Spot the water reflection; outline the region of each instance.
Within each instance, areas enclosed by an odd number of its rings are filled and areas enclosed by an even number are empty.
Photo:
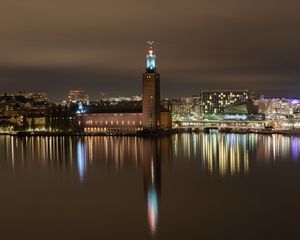
[[[143,139],[143,155],[144,177],[144,187],[147,197],[148,221],[150,230],[152,235],[156,233],[158,222],[158,213],[159,197],[161,186],[161,139],[156,140],[150,139]]]
[[[294,161],[297,161],[298,160],[299,152],[299,139],[297,138],[293,138],[292,147],[292,157]]]
[[[202,145],[203,150],[200,154],[200,157],[205,167],[209,172],[221,175],[222,176],[229,175],[233,175],[242,173],[246,174],[249,170],[249,149],[247,144],[247,140],[248,140],[246,135],[224,134],[216,134],[208,134],[203,136]]]
[[[280,163],[289,163],[294,164],[298,162],[300,158],[299,149],[300,145],[299,138],[294,136],[245,134],[225,134],[212,133],[208,134],[189,134],[175,135],[158,139],[146,139],[134,137],[17,137],[0,136],[0,172],[4,169],[20,170],[29,169],[41,169],[64,170],[60,174],[73,173],[80,182],[84,183],[92,172],[104,170],[117,172],[132,169],[143,174],[143,179],[136,179],[143,183],[149,228],[152,235],[156,234],[158,227],[160,202],[164,200],[161,191],[163,169],[170,169],[191,164],[199,174],[221,177],[229,177],[239,175],[246,175],[257,168]]]
[[[157,192],[155,188],[150,188],[147,193],[148,197],[147,199],[148,209],[148,218],[151,234],[153,234],[154,235],[156,231],[158,222],[158,199]]]
[[[83,143],[81,139],[79,139],[77,143],[77,165],[78,171],[80,182],[83,182],[86,172],[86,151],[84,141]]]

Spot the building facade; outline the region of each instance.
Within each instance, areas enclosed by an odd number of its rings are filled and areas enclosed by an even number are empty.
[[[139,131],[143,129],[142,122],[142,113],[140,112],[128,111],[124,112],[120,111],[111,113],[107,112],[99,113],[94,113],[84,114],[80,120],[79,120],[78,124],[83,127],[82,131],[89,133],[97,132],[106,133],[130,132],[135,132]]]
[[[245,89],[222,89],[220,90],[203,90],[200,92],[200,96],[201,104],[202,114],[221,114],[225,112],[226,107],[230,106],[229,105],[245,103],[249,98],[249,90]]]
[[[176,98],[171,99],[172,118],[174,121],[187,120],[199,120],[201,116],[201,109],[200,100],[199,96],[194,96],[190,97],[186,97]]]

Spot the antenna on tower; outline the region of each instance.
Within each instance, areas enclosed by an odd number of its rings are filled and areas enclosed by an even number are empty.
[[[150,49],[152,49],[152,45],[154,44],[154,41],[147,41],[148,46],[149,44]]]

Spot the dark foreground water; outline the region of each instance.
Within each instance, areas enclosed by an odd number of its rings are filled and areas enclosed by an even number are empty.
[[[23,138],[0,136],[0,239],[64,239],[133,239],[277,239],[298,239],[300,230],[300,137],[273,135],[268,136],[251,134],[247,135],[210,133],[212,134],[184,134],[161,138],[156,140],[131,137],[41,137]]]

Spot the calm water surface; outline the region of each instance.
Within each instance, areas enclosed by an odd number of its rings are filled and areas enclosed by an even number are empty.
[[[250,134],[246,135],[209,133],[211,134],[185,134],[155,139],[131,137],[30,137],[24,138],[0,136],[0,229],[1,239],[181,239],[298,239],[300,220],[300,138],[291,136]]]

